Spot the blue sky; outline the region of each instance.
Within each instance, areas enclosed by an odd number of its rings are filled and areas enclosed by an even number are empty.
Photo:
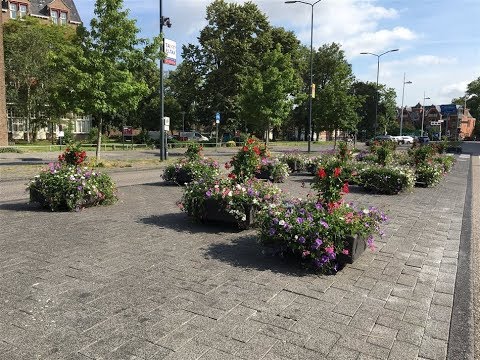
[[[391,49],[400,48],[398,52],[388,53],[380,58],[379,82],[395,89],[397,93],[397,103],[401,105],[403,74],[413,83],[405,86],[404,105],[410,106],[423,101],[424,94],[431,99],[424,102],[428,105],[449,103],[452,98],[464,95],[467,84],[480,76],[480,41],[477,18],[480,13],[480,0],[323,0],[314,7],[314,48],[334,41],[341,44],[356,77],[362,81],[376,81],[377,58],[370,55],[359,55],[360,51],[380,54]],[[181,44],[195,43],[200,30],[206,25],[205,10],[210,0],[163,0],[163,14],[171,18],[173,26],[165,29],[165,36],[177,42],[177,57],[181,56]],[[310,45],[310,24],[311,8],[303,4],[286,4],[281,0],[253,0],[267,16],[271,24],[294,31],[303,44]],[[124,0],[124,6],[130,10],[130,16],[135,19],[144,37],[152,37],[159,33],[159,0]],[[82,20],[88,25],[93,15],[94,0],[77,0],[76,4]]]

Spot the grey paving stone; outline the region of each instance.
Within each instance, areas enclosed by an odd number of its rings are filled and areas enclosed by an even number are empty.
[[[337,334],[326,330],[318,329],[313,336],[308,339],[305,345],[306,348],[319,352],[324,355],[327,355],[340,337],[341,336]]]
[[[454,295],[436,292],[435,292],[433,296],[432,303],[437,305],[441,305],[449,307],[453,307],[453,296]]]
[[[450,321],[446,322],[434,320],[435,319],[431,319],[427,321],[425,332],[425,335],[435,339],[443,340],[447,341],[449,336],[450,326]]]
[[[367,339],[367,342],[384,347],[390,349],[393,345],[393,343],[396,337],[398,330],[380,325],[376,324]]]
[[[349,336],[346,334],[339,339],[336,346],[345,347],[359,352],[366,355],[383,359],[387,358],[390,351],[389,349],[373,344],[366,342],[367,336],[361,338],[357,337]]]
[[[395,341],[390,352],[388,359],[391,360],[416,360],[419,351],[419,347],[405,342],[399,341]]]
[[[330,352],[327,357],[330,360],[356,360],[358,357],[360,353],[356,351],[347,348],[343,348],[337,347],[334,346]]]
[[[403,318],[403,321],[416,325],[423,327],[424,327],[428,317],[428,312],[423,309],[421,309],[415,308],[411,306],[409,307],[408,307],[405,314]]]
[[[302,347],[297,346],[287,342],[277,342],[272,348],[270,352],[276,355],[279,355],[286,358],[290,359],[299,360],[322,360],[326,357],[318,352]]]
[[[362,303],[362,299],[342,299],[333,310],[334,312],[345,315],[349,316],[353,316],[356,312]]]
[[[443,340],[434,339],[427,336],[425,336],[420,347],[419,356],[435,360],[445,359],[447,352],[447,342]]]

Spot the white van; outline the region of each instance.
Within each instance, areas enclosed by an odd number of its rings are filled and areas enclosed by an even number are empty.
[[[180,138],[180,140],[189,141],[209,141],[209,138],[206,137],[202,135],[198,132],[192,131],[189,131],[185,132],[180,132],[179,136]]]

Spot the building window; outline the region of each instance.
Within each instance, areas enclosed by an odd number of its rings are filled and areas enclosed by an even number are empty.
[[[67,23],[67,13],[63,12],[61,12],[60,15],[60,24],[62,25],[66,25]]]
[[[10,3],[9,7],[10,9],[10,18],[15,19],[16,19],[18,15],[17,14],[17,4],[13,3]]]
[[[21,18],[26,17],[27,13],[27,5],[23,4],[20,4],[19,7],[19,14]]]
[[[52,23],[56,25],[58,25],[58,12],[56,10],[52,10],[50,11]]]
[[[75,133],[89,133],[90,131],[90,121],[88,117],[84,117],[78,116],[78,117],[75,121]]]

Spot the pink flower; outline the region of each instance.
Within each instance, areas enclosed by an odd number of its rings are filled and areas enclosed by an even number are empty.
[[[328,247],[325,247],[325,252],[328,254],[333,254],[334,252],[334,247],[332,246]]]
[[[344,249],[343,251],[342,249],[342,253],[345,255],[349,255],[349,253],[348,249]]]

